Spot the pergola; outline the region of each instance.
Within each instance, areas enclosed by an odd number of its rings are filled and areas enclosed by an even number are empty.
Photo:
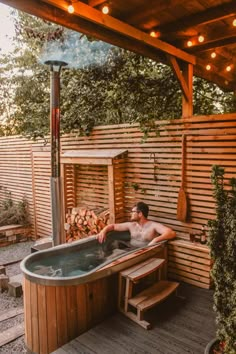
[[[101,10],[102,5],[109,0],[8,0],[0,0],[0,2],[33,15],[96,38],[111,44],[134,52],[158,62],[169,64],[172,68],[178,80],[183,95],[182,113],[185,123],[193,114],[193,74],[216,84],[225,91],[236,91],[236,0],[111,0],[110,5],[110,15],[104,15]],[[80,284],[76,289],[69,285],[70,289],[52,288],[50,284],[31,283],[26,279],[25,286],[25,300],[26,342],[29,348],[34,352],[44,353],[51,352],[101,320],[109,305],[105,300],[109,299],[115,303],[116,299],[113,283],[105,279],[107,283]],[[221,135],[229,136],[231,140],[225,142],[224,146],[228,147],[233,139],[235,134],[234,127],[235,117],[232,118],[227,126],[232,136],[227,135],[227,131],[222,131]],[[208,248],[198,249],[194,257],[199,263],[199,255],[204,252],[204,261],[211,263],[208,253]],[[54,191],[61,186],[60,174],[56,174],[52,179],[55,183]],[[216,139],[215,130],[210,129],[211,120],[208,125],[210,138],[204,135],[205,140]],[[93,294],[97,294],[100,290],[102,304],[97,306],[93,300]],[[110,195],[114,192],[113,187],[114,171],[110,167]],[[76,152],[77,156],[73,156],[73,163],[81,162],[85,157]],[[56,220],[60,215],[60,201],[58,197],[57,204],[58,212],[52,220]],[[192,254],[192,247],[190,243],[182,252]],[[68,4],[73,4],[75,10],[73,14],[68,13]],[[59,143],[56,147],[59,167],[60,153]],[[231,159],[232,150],[228,153],[226,148],[225,155],[227,159]],[[71,156],[65,155],[64,162],[71,162]],[[90,156],[90,163],[94,161],[97,156]],[[77,322],[80,315],[82,320],[79,327]],[[201,125],[198,132],[206,128]],[[205,168],[205,164],[202,171],[204,178]],[[235,163],[230,160],[231,168]],[[205,182],[203,177],[198,183]],[[86,152],[86,159],[90,153]],[[214,155],[212,151],[209,158]],[[110,307],[116,306],[112,303]],[[47,297],[48,302],[45,306]]]
[[[217,84],[225,91],[235,91],[236,87],[236,4],[235,0],[195,0],[191,1],[185,0],[152,0],[148,1],[144,0],[113,0],[110,4],[110,15],[104,15],[101,11],[101,6],[110,1],[102,0],[85,0],[81,1],[73,0],[0,0],[3,3],[36,16],[91,36],[109,43],[129,50],[157,61],[171,65],[180,84],[183,95],[182,117],[192,116],[192,81],[193,75],[199,76]],[[75,10],[73,14],[68,13],[67,8],[71,2]]]

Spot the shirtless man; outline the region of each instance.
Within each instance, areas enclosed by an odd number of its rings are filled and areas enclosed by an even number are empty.
[[[132,209],[131,214],[131,221],[118,224],[111,224],[106,226],[97,236],[98,242],[102,243],[106,240],[106,236],[109,231],[129,231],[131,236],[131,244],[135,246],[149,245],[153,245],[158,242],[170,239],[175,238],[176,234],[172,229],[165,226],[157,222],[152,221],[148,219],[149,208],[148,205],[142,202],[138,202]]]

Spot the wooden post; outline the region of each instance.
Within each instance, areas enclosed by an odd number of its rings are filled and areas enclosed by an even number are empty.
[[[183,66],[182,74],[185,82],[186,82],[188,89],[189,93],[188,95],[188,99],[186,99],[185,95],[182,95],[182,116],[183,118],[190,117],[193,115],[193,72],[193,66],[192,64],[185,63]]]
[[[37,216],[36,199],[35,182],[35,172],[34,159],[34,155],[32,149],[32,143],[31,145],[31,158],[32,182],[32,190],[33,208],[33,216],[34,222],[33,220],[34,228],[34,232],[36,240],[38,238],[37,221]]]
[[[109,197],[109,201],[110,219],[110,223],[114,223],[116,218],[115,217],[115,198],[114,181],[114,165],[108,165],[108,183]]]

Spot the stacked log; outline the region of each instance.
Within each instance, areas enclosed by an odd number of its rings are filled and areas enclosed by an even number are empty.
[[[66,235],[66,242],[72,242],[76,240],[84,238],[89,236],[96,235],[109,223],[109,210],[105,210],[98,212],[85,207],[78,207],[76,208],[69,209],[66,215],[66,221],[65,225]]]

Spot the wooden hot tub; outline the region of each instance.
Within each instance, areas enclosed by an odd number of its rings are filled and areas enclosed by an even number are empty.
[[[21,269],[24,275],[24,298],[25,320],[25,339],[27,347],[32,353],[50,353],[79,335],[101,321],[116,310],[118,293],[118,273],[123,270],[148,258],[157,257],[166,258],[166,247],[165,243],[150,247],[139,248],[134,250],[125,249],[123,253],[117,251],[113,259],[109,256],[105,257],[105,261],[98,264],[93,260],[91,265],[87,262],[94,252],[98,252],[100,259],[105,245],[99,245],[95,237],[90,237],[73,243],[62,245],[32,254],[24,259],[21,264]],[[77,271],[75,267],[76,261],[82,269]]]

